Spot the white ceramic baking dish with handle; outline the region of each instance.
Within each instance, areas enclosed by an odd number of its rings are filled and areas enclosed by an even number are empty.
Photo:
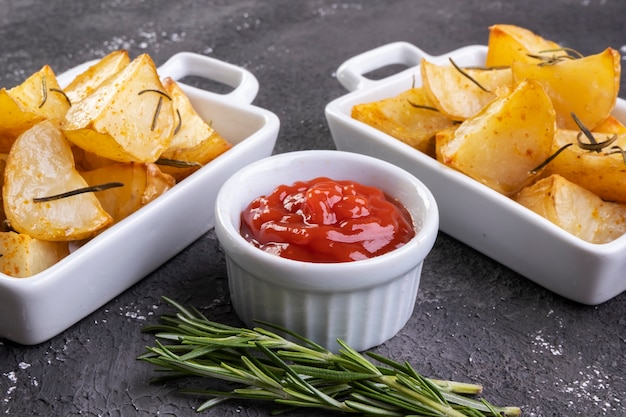
[[[43,342],[60,333],[88,315],[136,283],[201,236],[214,226],[214,205],[217,192],[226,179],[243,166],[270,155],[273,151],[280,125],[278,117],[269,111],[251,104],[260,88],[256,77],[245,69],[216,59],[183,51],[173,56],[157,69],[161,77],[169,76],[179,81],[198,113],[235,146],[182,181],[160,197],[102,233],[45,271],[28,278],[15,278],[0,274],[0,337],[22,344],[35,344]],[[233,89],[224,95],[184,84],[185,77],[198,77],[224,84]],[[96,61],[90,61],[57,75],[62,87]]]
[[[484,66],[487,47],[480,45],[467,46],[439,56],[431,56],[408,42],[397,42],[378,47],[348,59],[337,69],[337,80],[350,92],[329,103],[325,109],[326,118],[337,149],[374,156],[398,165],[418,177],[433,193],[440,209],[440,230],[474,248],[540,285],[567,298],[584,304],[597,305],[612,298],[626,290],[626,235],[606,244],[591,244],[571,235],[547,220],[482,184],[446,166],[392,137],[350,117],[353,105],[392,97],[415,86],[421,85],[419,63],[422,58],[441,64],[452,58],[459,66]],[[395,66],[407,67],[391,76],[376,80],[366,76],[372,72]],[[626,123],[626,102],[619,98],[613,115]]]

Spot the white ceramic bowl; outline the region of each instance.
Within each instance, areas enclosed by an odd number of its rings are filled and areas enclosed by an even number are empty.
[[[447,63],[450,57],[461,66],[484,66],[487,46],[468,46],[440,56],[431,56],[415,46],[405,42],[397,42],[376,48],[347,60],[337,69],[337,78],[350,93],[334,100],[326,106],[326,118],[337,149],[374,156],[390,162],[418,176],[431,190],[438,202],[441,216],[441,230],[514,270],[535,282],[567,298],[589,305],[599,304],[618,295],[626,289],[626,235],[606,244],[591,244],[571,235],[545,219],[484,185],[444,165],[394,138],[350,117],[353,105],[392,97],[412,87],[421,85],[419,66],[421,57],[435,63]],[[402,64],[409,68],[381,80],[369,79],[363,75],[392,64]],[[626,101],[619,98],[613,115],[626,123]]]
[[[28,278],[13,278],[0,273],[0,336],[22,344],[37,344],[55,336],[92,312],[137,282],[213,227],[215,198],[220,185],[241,167],[271,154],[279,131],[279,120],[273,113],[250,104],[257,94],[259,86],[255,77],[245,69],[211,58],[189,53],[180,53],[170,58],[159,70],[160,75],[182,80],[187,76],[199,76],[231,86],[233,90],[227,94],[216,94],[182,84],[197,111],[207,120],[211,120],[216,130],[235,146],[175,186],[165,194],[98,236],[47,270]],[[60,84],[65,85],[77,74],[88,67],[93,60],[58,76]]]
[[[237,314],[249,326],[254,325],[254,320],[260,320],[284,326],[332,350],[338,350],[337,337],[342,339],[358,350],[364,350],[380,344],[394,336],[406,323],[413,312],[424,258],[432,249],[438,230],[438,212],[436,203],[430,191],[416,178],[404,170],[381,160],[348,152],[319,150],[279,154],[254,163],[240,170],[223,185],[216,200],[216,234],[225,252],[232,303]],[[414,238],[401,247],[381,256],[359,261],[339,263],[311,263],[286,259],[274,254],[267,253],[247,242],[240,234],[240,214],[254,198],[271,193],[279,185],[308,180],[323,176],[336,180],[349,180],[377,187],[398,200],[408,209],[418,230]]]

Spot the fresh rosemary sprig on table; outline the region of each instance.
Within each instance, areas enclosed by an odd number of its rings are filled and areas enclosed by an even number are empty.
[[[309,407],[367,416],[438,416],[459,417],[518,416],[522,411],[517,407],[497,407],[482,399],[474,399],[469,396],[481,393],[481,385],[426,378],[416,372],[408,362],[400,363],[372,352],[365,354],[381,364],[377,365],[339,339],[341,350],[337,353],[331,352],[321,346],[294,333],[267,323],[259,323],[263,326],[252,329],[234,327],[210,321],[196,309],[188,309],[168,298],[162,298],[177,310],[175,315],[162,315],[159,324],[146,326],[143,331],[156,334],[155,346],[149,347],[139,359],[157,366],[164,376],[154,381],[168,378],[190,376],[213,378],[238,384],[237,388],[230,391],[186,390],[182,392],[207,399],[196,411],[204,411],[228,399],[250,399],[271,401],[283,407],[279,412],[295,408]],[[268,328],[283,332],[289,336],[283,337]]]

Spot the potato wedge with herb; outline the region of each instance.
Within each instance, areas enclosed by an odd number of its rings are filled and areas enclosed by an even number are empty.
[[[0,273],[19,278],[29,277],[38,273],[48,268],[69,254],[68,242],[54,242],[35,239],[28,235],[14,232],[0,232]]]
[[[424,90],[428,92],[430,99],[443,115],[453,120],[462,121],[478,113],[483,107],[496,98],[501,89],[505,95],[513,84],[511,68],[495,69],[465,69],[451,65],[438,65],[422,59],[420,68]]]
[[[15,138],[35,124],[46,119],[62,118],[71,106],[59,85],[55,74],[49,65],[45,65],[40,70],[29,77],[21,84],[8,90],[0,89],[0,152],[8,152]]]
[[[567,129],[579,128],[570,115],[574,113],[578,118],[589,130],[593,130],[608,118],[615,105],[620,87],[621,61],[620,53],[610,47],[600,53],[577,59],[563,59],[550,64],[541,65],[518,62],[512,63],[513,76],[515,81],[531,79],[541,83],[552,100],[557,116],[557,127]]]
[[[141,54],[116,75],[106,81],[92,93],[71,107],[62,121],[61,128],[68,139],[76,145],[88,151],[103,157],[120,162],[154,162],[170,144],[176,122],[171,98],[166,94],[157,72],[155,64],[147,54]]]
[[[64,91],[71,103],[76,103],[94,91],[105,81],[118,73],[130,63],[130,56],[126,50],[116,50],[105,56],[73,79],[64,89]]]
[[[517,85],[509,95],[494,100],[476,115],[466,120],[450,135],[437,138],[437,154],[439,161],[464,173],[480,182],[505,195],[510,196],[518,191],[532,180],[531,171],[546,160],[549,156],[555,128],[555,114],[550,100],[540,84],[532,81],[523,81]]]
[[[535,64],[561,56],[566,56],[567,52],[563,50],[559,44],[544,38],[528,29],[519,26],[507,24],[497,24],[489,27],[488,49],[486,59],[486,66],[490,67],[511,66],[513,62],[521,62]]]
[[[440,113],[426,91],[421,87],[414,87],[394,97],[372,102],[355,105],[352,110],[351,117],[384,132],[418,150],[434,157],[435,149],[435,134],[439,131],[454,125],[454,121]]]
[[[169,147],[162,153],[159,159],[175,162],[185,163],[181,166],[160,164],[161,170],[173,176],[177,182],[182,180],[232,147],[230,143],[212,128],[211,124],[206,121],[197,113],[188,97],[180,87],[176,81],[168,77],[162,81],[166,92],[171,97],[175,111],[179,119],[179,124],[175,132]]]
[[[601,149],[597,152],[583,149],[578,144],[579,131],[559,129],[555,132],[551,155],[568,144],[573,144],[561,152],[545,167],[545,175],[558,174],[572,182],[585,188],[607,201],[612,201],[626,204],[626,163],[621,153],[609,153],[611,149]],[[607,147],[617,146],[626,150],[626,135],[618,135],[616,140]],[[614,134],[593,133],[595,140],[599,143],[609,140]],[[580,140],[586,143],[583,135]]]
[[[109,225],[112,219],[102,208],[98,200],[93,193],[83,193],[69,197],[40,202],[36,199],[50,197],[87,187],[87,183],[75,169],[70,146],[55,121],[45,121],[35,125],[17,138],[8,156],[4,173],[4,185],[2,189],[5,213],[13,229],[40,240],[63,241],[84,239],[92,236],[99,230]]]
[[[112,182],[121,182],[124,186],[101,191],[95,194],[103,208],[113,217],[113,223],[116,223],[152,201],[175,185],[175,180],[169,175],[162,172],[157,165],[150,163],[115,163],[90,171],[80,173],[90,186]]]
[[[626,233],[626,205],[604,201],[594,193],[555,174],[540,180],[536,183],[522,190],[515,198],[517,202],[537,213],[568,232],[588,242],[599,244],[610,242]]]

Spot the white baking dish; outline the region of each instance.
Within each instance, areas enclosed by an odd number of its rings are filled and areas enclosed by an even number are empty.
[[[186,85],[182,85],[198,112],[207,120],[211,120],[215,129],[235,146],[176,185],[165,194],[93,239],[47,270],[28,278],[15,278],[0,274],[0,336],[22,344],[38,344],[58,334],[86,316],[137,282],[165,262],[214,226],[214,204],[216,195],[223,182],[241,167],[271,154],[279,131],[279,120],[275,114],[251,104],[256,96],[259,86],[257,79],[247,70],[215,59],[191,53],[180,53],[173,56],[159,68],[159,75],[181,80],[189,76],[200,77],[228,85],[233,89],[227,94],[218,94]],[[59,82],[63,87],[77,74],[94,62],[88,62],[59,75]]]
[[[448,62],[450,56],[461,66],[484,65],[487,46],[468,46],[440,56],[431,56],[410,43],[398,42],[376,48],[347,60],[337,70],[337,79],[350,92],[328,104],[324,112],[337,149],[374,156],[393,163],[412,173],[429,187],[436,199],[440,210],[440,229],[450,235],[554,292],[581,303],[595,305],[610,299],[626,290],[626,235],[608,244],[591,244],[569,234],[552,223],[484,185],[444,165],[382,132],[351,118],[351,109],[355,104],[369,102],[394,96],[414,85],[421,86],[419,63],[422,57],[436,63]],[[394,65],[404,65],[406,69],[380,80],[367,79],[366,74]],[[614,114],[622,122],[626,121],[626,102],[619,98]]]

